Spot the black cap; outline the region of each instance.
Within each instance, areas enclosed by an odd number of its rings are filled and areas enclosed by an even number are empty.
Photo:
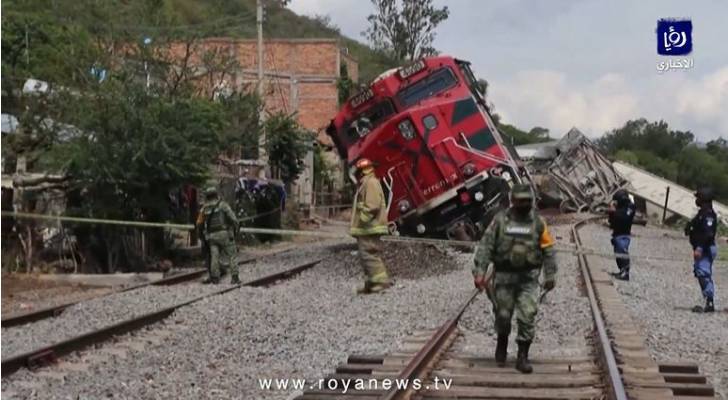
[[[714,197],[714,193],[712,188],[707,186],[704,186],[699,188],[694,195],[699,201],[713,201]]]
[[[618,189],[613,195],[612,199],[616,201],[623,201],[629,198],[629,195],[626,189]]]

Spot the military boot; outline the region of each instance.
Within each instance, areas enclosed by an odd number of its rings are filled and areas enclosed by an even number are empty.
[[[707,298],[705,307],[703,311],[707,313],[709,312],[713,312],[715,311],[713,298]]]
[[[625,281],[629,281],[629,270],[627,269],[622,269],[618,274],[614,275],[616,279]]]
[[[241,282],[238,275],[237,274],[233,274],[231,278],[231,284],[236,285],[242,284],[241,283]]]
[[[525,374],[532,373],[533,369],[528,358],[529,349],[532,342],[518,341],[518,352],[517,356],[516,369],[521,372]]]
[[[370,289],[371,294],[372,293],[377,293],[385,290],[393,286],[391,282],[384,282],[382,283],[377,283],[372,285]]]
[[[371,285],[368,281],[364,283],[364,285],[357,288],[356,291],[357,294],[367,294],[371,293]]]
[[[495,352],[495,359],[498,367],[504,367],[506,363],[507,356],[508,338],[508,334],[498,334],[497,339],[497,344]]]
[[[220,278],[218,277],[211,277],[213,276],[209,277],[203,281],[203,284],[218,284],[220,280]]]

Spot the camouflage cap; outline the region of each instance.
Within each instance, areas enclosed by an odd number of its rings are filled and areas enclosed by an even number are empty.
[[[213,186],[209,186],[204,190],[204,194],[206,197],[216,195],[218,194],[218,192],[217,188]]]
[[[511,190],[511,199],[528,200],[533,200],[533,193],[530,186],[526,184],[515,184]]]

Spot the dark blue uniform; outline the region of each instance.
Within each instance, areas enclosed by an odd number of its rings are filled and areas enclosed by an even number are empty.
[[[689,236],[690,244],[697,253],[694,264],[694,274],[698,281],[705,299],[712,302],[714,295],[714,284],[712,278],[712,265],[717,255],[717,248],[715,240],[718,221],[716,213],[711,209],[701,209],[698,213],[690,222],[686,228],[686,232]]]
[[[616,259],[616,263],[621,273],[628,275],[630,267],[630,261],[628,257],[629,247],[631,239],[631,231],[636,209],[635,205],[628,199],[618,201],[615,211],[609,213],[608,219],[609,225],[612,230],[612,237],[611,241],[615,253],[624,256]]]

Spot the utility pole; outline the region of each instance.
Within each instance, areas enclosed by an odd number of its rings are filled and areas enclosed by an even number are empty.
[[[263,37],[263,0],[256,0],[257,34],[258,66],[258,75],[257,92],[262,104],[259,115],[259,120],[262,125],[265,121],[265,112],[264,107],[265,103],[264,98],[264,60]],[[268,164],[268,156],[265,147],[266,143],[265,130],[262,126],[258,142],[259,152],[259,160],[266,171],[269,169]]]

